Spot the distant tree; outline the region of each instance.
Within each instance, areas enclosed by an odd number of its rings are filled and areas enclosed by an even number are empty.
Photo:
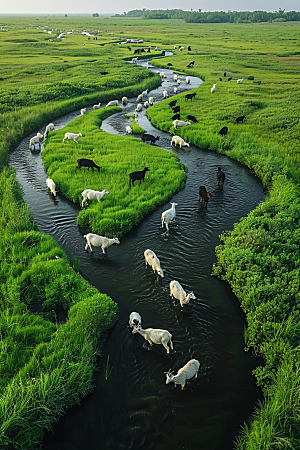
[[[189,23],[250,23],[271,22],[277,19],[281,19],[280,21],[300,21],[300,11],[291,11],[285,12],[285,9],[279,8],[279,11],[269,12],[260,10],[252,11],[234,11],[228,10],[228,12],[222,11],[213,11],[203,12],[200,7],[196,12],[191,7],[190,11],[184,11],[180,9],[154,10],[144,8],[139,10],[131,10],[123,14],[129,17],[143,17],[149,19],[182,19]],[[118,14],[117,14],[114,16],[123,16]]]
[[[93,13],[93,17],[99,17],[99,13]]]
[[[68,17],[67,13],[66,15],[65,13],[65,17]]]

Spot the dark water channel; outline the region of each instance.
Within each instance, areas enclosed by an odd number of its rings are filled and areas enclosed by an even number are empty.
[[[170,135],[153,128],[142,111],[136,121],[149,133],[160,136],[159,145],[169,151],[174,151],[189,168],[186,186],[171,199],[178,203],[176,221],[168,232],[161,228],[160,218],[162,212],[171,206],[167,203],[148,216],[142,223],[121,239],[121,245],[110,247],[105,255],[98,249],[92,254],[84,252],[86,230],[81,229],[75,224],[80,205],[74,205],[59,194],[54,202],[45,185],[46,176],[39,151],[31,152],[28,148],[29,138],[24,139],[10,157],[10,164],[16,167],[18,179],[22,186],[25,198],[41,231],[52,235],[68,256],[74,256],[80,260],[80,271],[93,285],[113,298],[119,305],[119,320],[108,335],[102,358],[99,362],[99,371],[95,373],[95,391],[68,412],[50,432],[45,433],[43,444],[45,450],[75,450],[154,449],[233,450],[232,442],[241,425],[248,418],[261,394],[251,373],[257,362],[244,349],[243,333],[244,317],[238,301],[227,284],[211,276],[212,266],[215,261],[215,250],[221,232],[233,228],[233,224],[264,200],[262,184],[246,167],[222,155],[193,147],[181,149],[170,146]],[[168,356],[163,346],[153,346],[149,352],[148,345],[140,335],[132,335],[127,318],[132,310],[141,313],[144,327],[162,328],[171,331],[175,350]],[[171,368],[176,370],[193,357],[201,362],[198,379],[189,381],[184,391],[172,384],[166,386],[164,372]],[[178,280],[187,291],[193,290],[197,298],[183,308],[169,297],[169,282],[174,279]],[[125,134],[125,127],[130,123],[123,113],[113,115],[102,123],[102,128],[111,133]],[[148,247],[158,255],[165,270],[165,278],[158,278],[149,267],[145,267],[143,252]],[[167,77],[159,88],[150,93],[156,101],[162,100],[162,90],[174,91],[173,71],[162,69]],[[197,193],[200,184],[204,184],[212,196],[206,209],[199,204]],[[226,182],[223,190],[216,185],[216,169],[219,164],[226,175]],[[80,110],[54,121],[57,130],[79,115]],[[183,80],[178,92],[200,86],[201,80],[191,77],[191,84],[185,85],[185,77],[178,77]],[[133,98],[124,109],[127,114],[135,110],[137,102]],[[108,356],[111,373],[106,382],[104,372]]]

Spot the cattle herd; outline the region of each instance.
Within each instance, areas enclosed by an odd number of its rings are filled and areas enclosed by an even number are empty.
[[[141,316],[136,312],[131,312],[129,319],[129,324],[132,329],[133,334],[139,333],[151,346],[154,344],[162,344],[168,353],[173,350],[172,335],[166,330],[149,328],[143,329],[141,323]],[[197,376],[200,366],[199,360],[191,359],[182,367],[178,371],[176,375],[172,374],[171,370],[165,372],[167,380],[165,384],[173,383],[180,385],[183,390],[187,380]],[[120,244],[119,238],[115,237],[111,239],[93,233],[89,233],[83,237],[86,239],[85,251],[89,249],[93,252],[92,246],[101,248],[104,255],[106,249],[114,244]],[[168,109],[172,110],[174,114],[172,117],[174,129],[190,125],[198,122],[197,118],[190,114],[186,116],[186,121],[180,120],[180,105],[177,105],[177,100],[173,100],[168,103]],[[191,299],[196,299],[194,292],[186,293],[178,281],[174,280],[170,282],[170,296],[180,301],[181,307],[189,303]],[[156,255],[152,250],[148,249],[144,253],[146,265],[149,264],[155,273],[164,278],[163,270],[160,265],[160,261]],[[96,191],[90,189],[86,189],[81,193],[82,197],[82,208],[88,200],[96,200],[99,202],[105,194],[109,194],[108,190]],[[137,180],[140,185],[144,182],[146,173],[151,169],[146,166],[142,170],[129,173],[129,187],[134,187]],[[176,214],[175,209],[176,203],[171,203],[172,207],[162,213],[161,223],[169,232],[169,225],[175,218]],[[101,168],[94,161],[86,158],[81,158],[77,160],[77,165],[76,169],[89,168],[98,170],[99,173]],[[211,195],[202,183],[198,192],[199,200],[206,208]],[[143,133],[140,139],[145,143],[149,142],[152,146],[159,140],[159,136],[154,136],[147,133]],[[179,136],[173,136],[171,143],[181,148],[185,146],[189,147],[191,145]],[[219,165],[216,175],[217,181],[220,187],[224,188],[225,174]],[[77,140],[83,134],[66,133],[62,143],[71,139],[77,144]],[[56,196],[56,190],[55,183],[49,177],[46,181],[47,186],[50,190],[52,195]],[[195,100],[197,94],[195,92],[184,95],[186,102]],[[217,133],[222,136],[226,136],[229,128],[225,126]],[[236,119],[236,123],[243,122],[246,116],[241,116]],[[54,124],[49,124],[46,134],[54,128]],[[40,143],[43,135],[36,137],[37,143]],[[142,97],[147,96],[148,92],[144,91],[141,95]],[[100,109],[100,104],[94,105],[94,109]],[[127,126],[126,135],[132,133]],[[177,76],[174,74],[174,81],[178,82]],[[82,115],[86,113],[86,109],[80,111]],[[125,102],[123,97],[122,103],[127,105],[127,98]],[[195,63],[192,60],[190,67]],[[153,104],[153,98],[150,104]],[[185,82],[189,83],[189,79]],[[166,98],[167,94],[163,96]]]

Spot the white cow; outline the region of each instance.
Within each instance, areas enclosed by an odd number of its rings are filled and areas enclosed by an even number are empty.
[[[189,303],[191,299],[196,299],[196,298],[193,292],[191,292],[188,294],[186,293],[178,281],[174,280],[170,282],[170,296],[175,298],[180,301],[180,303],[182,308],[184,304],[188,304]]]
[[[167,378],[166,383],[167,384],[173,382],[177,384],[181,385],[182,390],[183,390],[187,380],[192,378],[195,377],[196,379],[199,369],[200,365],[199,361],[195,359],[191,359],[186,365],[179,369],[176,375],[173,375],[171,371],[165,372]]]
[[[172,207],[169,209],[163,212],[161,217],[162,229],[164,224],[166,225],[166,229],[169,230],[169,223],[173,220],[175,219],[176,215],[175,206],[179,205],[177,204],[179,203],[171,202]]]
[[[92,200],[98,200],[98,202],[100,201],[102,197],[106,194],[109,194],[109,190],[105,189],[101,191],[97,191],[90,189],[85,189],[81,194],[82,198],[83,197],[81,206],[83,207],[87,199]]]
[[[152,268],[154,272],[155,274],[155,272],[162,277],[164,277],[163,271],[160,265],[160,262],[158,258],[154,252],[152,250],[148,249],[144,252],[146,267],[148,263]]]
[[[168,343],[173,351],[173,344],[171,340],[172,336],[172,335],[169,331],[161,329],[154,329],[152,328],[142,329],[141,325],[133,328],[132,334],[140,333],[144,338],[144,339],[148,341],[151,346],[154,344],[161,344],[166,348],[168,355],[170,352],[170,348],[169,350]]]
[[[46,184],[48,188],[49,189],[50,189],[52,195],[56,196],[56,186],[54,182],[51,178],[47,178],[46,180]]]
[[[180,145],[180,149],[181,148],[184,146],[190,147],[190,144],[184,141],[184,139],[179,136],[175,135],[174,137],[173,135],[171,142],[171,146],[174,143],[176,147],[176,145]]]
[[[85,237],[87,241],[86,247],[85,245],[85,249],[86,251],[88,247],[90,248],[91,252],[93,252],[92,245],[96,247],[101,247],[102,249],[103,254],[105,254],[105,249],[112,245],[113,244],[120,244],[119,238],[115,237],[109,240],[109,238],[92,233],[88,233],[87,235],[84,235],[84,239]]]

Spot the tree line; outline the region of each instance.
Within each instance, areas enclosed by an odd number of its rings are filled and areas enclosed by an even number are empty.
[[[122,14],[116,14],[115,17],[142,17],[146,19],[182,19],[189,23],[248,23],[271,22],[300,21],[300,11],[289,11],[285,12],[285,9],[278,8],[280,9],[274,12],[260,11],[212,11],[204,12],[200,9],[197,11],[184,11],[180,9],[154,10],[144,8],[129,11]]]

